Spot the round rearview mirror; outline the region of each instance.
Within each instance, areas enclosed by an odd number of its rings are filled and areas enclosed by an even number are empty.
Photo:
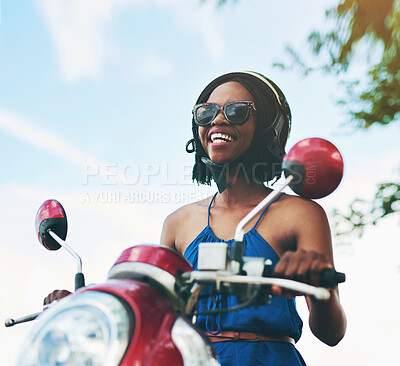
[[[300,196],[309,199],[316,199],[325,197],[334,191],[341,181],[343,174],[343,159],[338,149],[330,142],[321,138],[307,138],[295,144],[284,157],[282,165],[286,178],[290,175],[294,177],[293,181],[290,185],[291,189]]]
[[[39,241],[46,249],[51,250],[57,250],[61,247],[49,234],[50,229],[56,234],[63,240],[65,240],[67,235],[67,219],[65,211],[61,204],[57,201],[51,199],[44,202],[39,208],[36,215],[35,222],[35,230]]]

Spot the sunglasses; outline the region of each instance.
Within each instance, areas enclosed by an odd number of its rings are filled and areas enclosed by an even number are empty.
[[[219,105],[214,103],[203,103],[195,105],[192,111],[195,123],[200,126],[205,126],[210,124],[215,119],[221,109],[225,118],[229,123],[234,124],[243,124],[249,119],[251,110],[252,108],[255,112],[256,109],[253,101],[232,101],[223,105]]]

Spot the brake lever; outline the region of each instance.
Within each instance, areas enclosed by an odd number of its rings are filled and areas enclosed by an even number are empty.
[[[43,311],[38,312],[33,314],[31,314],[15,319],[11,318],[7,318],[4,323],[6,328],[7,327],[11,327],[15,325],[35,320],[36,318],[42,314],[45,310],[54,305],[59,301],[57,299],[49,304],[44,305],[43,307]]]

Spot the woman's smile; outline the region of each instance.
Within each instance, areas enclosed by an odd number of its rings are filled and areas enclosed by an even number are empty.
[[[211,143],[218,143],[216,144],[225,143],[229,143],[233,141],[233,138],[227,134],[220,133],[216,132],[213,132],[210,137]]]
[[[229,128],[225,127],[214,127],[209,130],[208,135],[208,142],[211,146],[212,147],[216,147],[219,145],[229,144],[235,141],[237,138],[236,134],[233,133]]]

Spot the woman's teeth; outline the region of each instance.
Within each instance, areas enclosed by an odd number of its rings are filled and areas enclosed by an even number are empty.
[[[225,134],[217,133],[212,133],[210,137],[212,143],[216,143],[231,142],[233,141],[233,138],[230,136]]]

